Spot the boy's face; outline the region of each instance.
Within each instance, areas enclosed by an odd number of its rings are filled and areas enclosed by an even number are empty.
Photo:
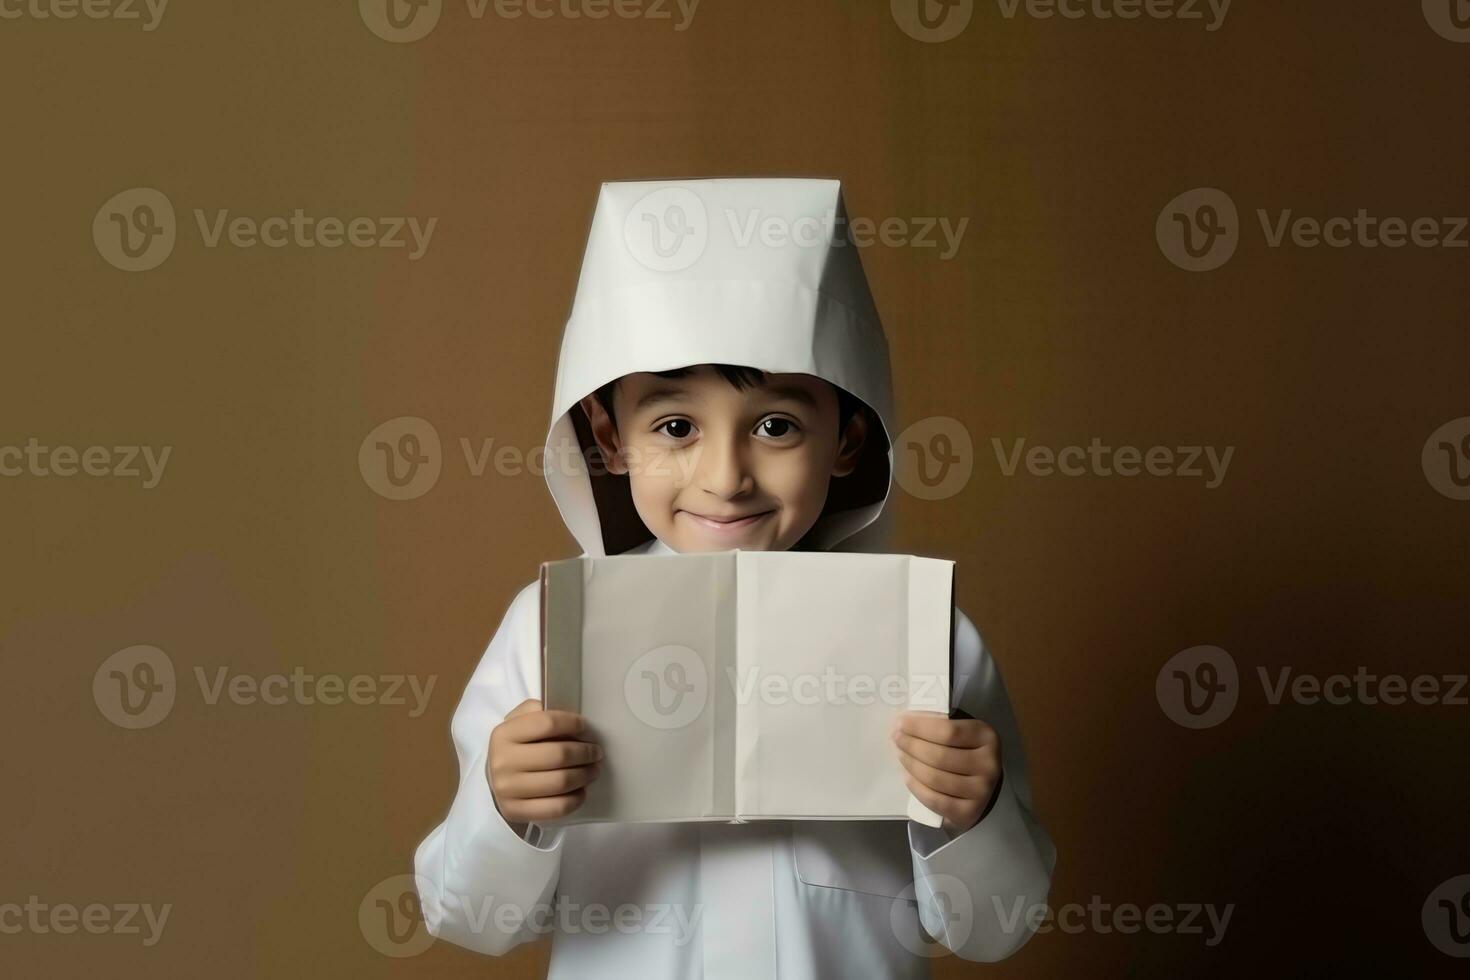
[[[847,475],[855,468],[866,432],[866,417],[858,411],[839,433],[837,391],[826,381],[806,374],[767,374],[765,385],[738,389],[705,364],[676,379],[641,372],[621,377],[613,390],[613,419],[593,395],[581,402],[611,472],[628,473],[634,505],[648,529],[675,551],[786,550],[801,539],[821,515],[831,478]]]

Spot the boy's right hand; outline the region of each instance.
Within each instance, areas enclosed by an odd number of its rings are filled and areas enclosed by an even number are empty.
[[[584,716],[573,712],[543,709],[541,700],[528,699],[512,710],[490,735],[486,773],[498,811],[520,836],[524,834],[524,823],[554,820],[572,813],[585,802],[586,786],[599,775],[603,748],[591,739]]]

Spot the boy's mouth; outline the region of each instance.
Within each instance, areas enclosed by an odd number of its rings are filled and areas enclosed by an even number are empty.
[[[704,515],[686,510],[681,510],[676,513],[681,513],[700,525],[719,532],[732,532],[749,527],[773,513],[769,510],[746,515]]]

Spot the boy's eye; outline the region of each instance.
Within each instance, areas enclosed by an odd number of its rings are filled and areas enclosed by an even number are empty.
[[[763,420],[758,426],[758,432],[766,437],[778,439],[790,434],[795,430],[795,425],[791,420],[777,417],[773,417]]]
[[[686,419],[671,419],[657,426],[655,431],[664,431],[674,439],[683,439],[692,433],[692,423]]]

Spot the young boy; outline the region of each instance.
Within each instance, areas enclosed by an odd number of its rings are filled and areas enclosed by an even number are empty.
[[[944,822],[936,829],[911,821],[756,821],[544,826],[576,810],[603,765],[660,765],[660,759],[606,760],[582,716],[541,708],[537,584],[517,595],[472,678],[451,723],[462,779],[447,818],[417,849],[415,867],[425,919],[432,934],[493,956],[548,932],[553,936],[549,977],[671,978],[924,977],[929,957],[949,950],[971,961],[1003,959],[1029,939],[1026,910],[1046,899],[1056,851],[1034,816],[1015,720],[1001,678],[973,624],[956,610],[952,718],[928,711],[895,714],[893,776]],[[549,490],[586,555],[836,548],[877,519],[891,489],[893,415],[886,341],[855,249],[840,234],[847,218],[836,180],[742,179],[603,185],[560,358],[547,453]],[[606,465],[584,465],[589,450]]]

